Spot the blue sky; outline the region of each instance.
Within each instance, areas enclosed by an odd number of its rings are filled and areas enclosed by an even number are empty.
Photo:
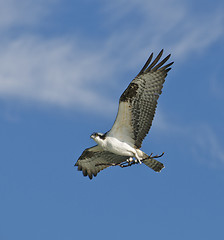
[[[108,1],[32,0],[0,0],[0,124],[1,128],[0,141],[1,146],[0,189],[0,239],[9,240],[20,239],[27,240],[52,239],[56,240],[85,239],[183,239],[223,239],[224,193],[223,189],[224,177],[224,131],[223,127],[224,111],[223,55],[224,51],[224,5],[222,0],[209,1],[121,0]],[[103,171],[91,181],[72,167],[84,149],[95,144],[89,137],[93,131],[104,132],[110,129],[116,116],[119,96],[139,71],[151,52],[158,53],[164,47],[165,55],[171,53],[171,60],[175,62],[166,80],[152,127],[143,144],[143,149],[146,153],[165,154],[161,160],[167,167],[158,175],[145,166],[134,166],[127,168],[112,167]]]

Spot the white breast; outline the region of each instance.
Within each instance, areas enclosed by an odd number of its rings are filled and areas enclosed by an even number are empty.
[[[110,137],[109,136],[105,139],[103,148],[108,151],[112,152],[119,155],[126,156],[134,156],[134,155],[136,152],[136,150],[128,144],[117,139],[118,138]]]

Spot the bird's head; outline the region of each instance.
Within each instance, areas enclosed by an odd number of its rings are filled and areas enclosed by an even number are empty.
[[[93,132],[95,133],[91,134],[90,138],[91,138],[97,142],[98,143],[100,141],[104,140],[106,135],[101,133],[99,133]]]
[[[94,139],[99,136],[99,134],[95,132],[91,134],[90,138]]]

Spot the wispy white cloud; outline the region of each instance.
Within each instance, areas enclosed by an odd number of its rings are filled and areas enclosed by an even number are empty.
[[[192,140],[195,144],[192,149],[194,154],[196,155],[197,159],[210,165],[210,166],[217,167],[224,166],[224,155],[223,144],[215,132],[212,128],[212,127],[206,124],[202,124],[193,130],[195,131],[191,133],[193,138]]]
[[[175,135],[175,137],[179,143],[182,142],[185,144],[184,148],[186,149],[186,153],[190,159],[191,158],[196,159],[202,163],[212,167],[220,167],[220,166],[224,167],[224,155],[223,142],[218,135],[214,127],[205,122],[184,124],[180,122],[173,122],[162,112],[160,110],[156,117],[156,121],[154,121],[154,126],[156,129],[158,135],[159,133],[164,136],[172,136],[173,139]]]
[[[29,0],[23,0],[19,1],[13,0],[6,1],[0,0],[0,32],[5,36],[0,45],[0,90],[1,98],[11,98],[57,105],[64,107],[71,107],[80,108],[86,107],[103,112],[107,110],[116,109],[117,102],[115,103],[97,90],[97,84],[104,84],[107,88],[113,78],[116,84],[116,75],[135,67],[137,63],[142,62],[148,52],[153,49],[157,51],[164,47],[173,51],[175,57],[180,59],[194,51],[201,51],[215,42],[223,33],[223,19],[221,11],[212,12],[208,15],[206,14],[196,15],[191,13],[186,0],[180,3],[176,0],[168,1],[163,0],[153,1],[140,0],[138,1],[116,0],[112,2],[102,2],[102,6],[105,16],[105,28],[111,28],[110,33],[97,41],[96,45],[101,47],[96,49],[85,38],[85,51],[81,43],[84,37],[67,34],[65,37],[59,37],[43,38],[39,32],[34,33],[23,31],[14,38],[7,34],[9,29],[20,26],[31,26],[41,24],[56,2],[51,0],[37,2]]]
[[[59,105],[65,107],[84,107],[92,108],[99,111],[110,111],[114,104],[104,96],[100,95],[95,86],[88,86],[91,81],[98,78],[103,79],[106,75],[110,73],[110,67],[105,66],[104,62],[108,61],[103,52],[93,51],[88,53],[80,49],[78,43],[77,45],[68,41],[56,39],[56,40],[43,40],[39,38],[29,37],[25,37],[10,42],[1,49],[0,62],[0,92],[2,97],[10,97],[26,99]]]
[[[223,91],[224,93],[224,85],[223,81],[224,77],[223,70],[223,63],[221,63],[219,64],[221,65],[216,67],[216,71],[212,72],[211,76],[209,78],[210,91],[212,95],[215,99],[218,99],[223,100],[224,98]]]
[[[174,48],[176,57],[180,58],[185,55],[189,55],[193,53],[200,53],[213,44],[218,40],[224,36],[223,23],[224,25],[224,19],[223,15],[221,11],[215,11],[213,14],[201,16],[195,16],[189,21],[187,21],[187,15],[184,21],[184,24],[179,25],[183,32],[182,36],[179,38],[177,42],[173,44],[172,48]]]
[[[44,18],[50,11],[50,7],[58,1],[59,0],[40,0],[36,1],[28,0],[19,0],[21,1],[13,0],[0,0],[0,30],[9,30],[9,28],[19,26],[24,26],[32,25],[38,23],[40,23]]]
[[[224,6],[217,6],[213,9],[208,9],[208,11],[196,12],[191,9],[187,1],[181,1],[173,0],[169,1],[161,0],[150,0],[152,1],[142,0],[138,1],[132,0],[116,0],[110,3],[110,7],[106,6],[106,13],[111,15],[111,22],[117,27],[116,34],[121,42],[121,46],[125,43],[125,49],[129,48],[127,52],[132,48],[132,51],[145,53],[148,49],[155,49],[160,50],[161,47],[171,50],[177,60],[183,59],[187,56],[193,53],[201,52],[213,44],[219,39],[224,36],[224,28],[223,30],[224,19],[223,14]],[[126,16],[130,21],[125,21]],[[123,24],[119,24],[123,21]],[[136,24],[133,23],[134,20]]]

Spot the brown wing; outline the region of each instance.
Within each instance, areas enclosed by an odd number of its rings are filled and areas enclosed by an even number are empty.
[[[126,156],[122,156],[111,153],[112,152],[105,151],[99,146],[98,145],[93,147],[85,149],[81,156],[79,158],[75,165],[76,166],[78,166],[78,170],[83,172],[83,175],[86,176],[88,175],[91,180],[94,175],[96,177],[98,172],[112,165],[113,164],[118,164],[124,162],[127,158]]]
[[[140,148],[143,140],[147,134],[152,124],[158,99],[160,94],[162,93],[162,87],[168,72],[172,68],[168,68],[174,63],[172,62],[164,66],[162,65],[170,58],[170,54],[160,62],[159,61],[163,53],[163,49],[155,59],[151,64],[151,62],[153,55],[152,53],[144,66],[136,77],[129,85],[120,97],[118,113],[116,119],[112,128],[108,133],[108,135],[115,137],[130,144],[135,146],[136,148]]]

